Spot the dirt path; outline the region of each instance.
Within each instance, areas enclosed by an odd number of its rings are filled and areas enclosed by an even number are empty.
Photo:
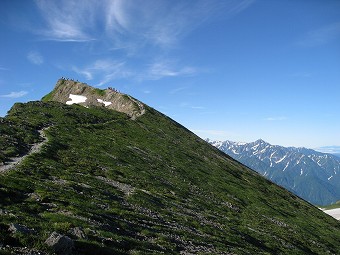
[[[44,128],[38,131],[40,135],[40,136],[43,140],[41,142],[33,144],[30,150],[27,154],[20,157],[13,157],[9,159],[11,160],[7,162],[3,165],[0,165],[0,173],[4,173],[10,170],[14,167],[19,164],[28,156],[34,153],[35,153],[39,152],[44,144],[48,142],[48,139],[44,132],[50,127],[46,127],[48,128]]]

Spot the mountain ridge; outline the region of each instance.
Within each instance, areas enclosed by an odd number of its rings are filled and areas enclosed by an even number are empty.
[[[43,141],[38,130],[48,127],[45,131],[48,141],[36,152],[31,154],[10,170],[0,175],[0,254],[117,254],[292,254],[339,254],[340,223],[312,205],[266,179],[206,142],[175,121],[144,104],[144,114],[134,119],[128,114],[102,105],[69,104],[48,100],[43,101],[15,104],[5,118],[0,118],[0,153],[4,159],[27,154],[32,145]],[[61,239],[67,247],[60,247]],[[80,93],[74,94],[89,97]]]
[[[62,78],[57,81],[55,88],[48,94],[41,99],[45,102],[54,101],[64,103],[69,105],[76,104],[82,105],[86,107],[93,106],[100,106],[115,110],[124,113],[128,115],[133,119],[137,118],[145,113],[144,105],[139,101],[133,98],[129,95],[121,93],[117,89],[110,87],[106,89],[101,89],[92,87],[85,83],[84,83],[71,79]]]
[[[293,192],[306,200],[318,205],[327,205],[336,202],[340,197],[340,159],[333,155],[319,152],[302,147],[285,147],[277,145],[272,145],[260,139],[250,143],[238,143],[230,141],[216,141],[208,140],[208,142],[225,152],[232,157],[258,172],[269,179]]]

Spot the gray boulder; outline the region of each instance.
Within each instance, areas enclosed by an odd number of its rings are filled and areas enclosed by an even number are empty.
[[[60,233],[54,232],[50,235],[50,236],[45,242],[46,245],[53,248],[56,254],[61,255],[68,255],[72,254],[72,251],[74,247],[74,243],[72,239],[67,236],[59,234]]]
[[[34,233],[34,230],[27,227],[26,226],[14,223],[11,223],[8,230],[14,234],[16,233],[29,234]]]

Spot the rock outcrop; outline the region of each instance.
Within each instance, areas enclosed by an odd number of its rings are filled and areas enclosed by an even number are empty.
[[[45,242],[46,245],[50,247],[52,247],[56,254],[61,255],[67,255],[72,254],[72,251],[74,247],[74,243],[72,239],[67,236],[59,234],[60,233],[54,232],[50,235],[50,236]]]
[[[34,230],[30,229],[27,227],[23,225],[14,223],[11,223],[8,230],[14,234],[18,233],[25,234],[30,234],[34,233]]]
[[[100,106],[115,110],[121,112],[125,113],[133,119],[134,119],[144,114],[145,110],[143,104],[130,96],[117,91],[116,89],[110,87],[104,90],[92,87],[84,83],[68,79],[61,78],[63,79],[59,79],[53,91],[47,95],[41,100],[46,101],[55,101],[64,103],[69,105],[74,104],[78,104],[87,107],[96,106]]]

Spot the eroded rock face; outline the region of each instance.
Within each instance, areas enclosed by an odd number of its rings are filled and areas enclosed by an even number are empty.
[[[74,243],[72,239],[64,235],[62,235],[56,232],[53,232],[50,236],[45,242],[49,247],[52,247],[57,255],[67,255],[72,254],[72,251],[74,247]]]
[[[92,87],[84,83],[72,80],[61,78],[63,79],[59,79],[53,91],[42,99],[48,101],[55,101],[64,103],[69,105],[76,104],[82,105],[86,107],[95,106],[101,106],[121,112],[125,113],[133,119],[141,115],[145,112],[143,104],[137,100],[125,94],[119,92],[115,89],[111,87],[103,90]]]

